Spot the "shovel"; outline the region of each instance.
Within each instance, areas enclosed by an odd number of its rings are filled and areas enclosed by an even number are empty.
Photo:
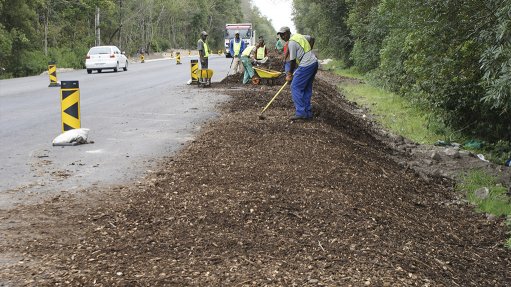
[[[286,86],[288,84],[287,80],[275,95],[268,103],[261,112],[260,111],[259,118],[260,120],[264,120],[265,118],[265,116],[263,114],[271,104],[281,92]]]

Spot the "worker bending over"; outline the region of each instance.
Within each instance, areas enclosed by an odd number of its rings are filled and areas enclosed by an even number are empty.
[[[248,83],[254,76],[254,72],[253,68],[252,63],[256,61],[255,56],[256,50],[256,46],[252,45],[248,45],[242,53],[241,60],[243,64],[244,68],[244,72],[243,83],[244,84]]]
[[[292,97],[295,107],[295,115],[289,119],[293,121],[302,120],[310,120],[313,116],[311,102],[313,82],[318,69],[318,61],[312,50],[314,40],[312,37],[299,34],[291,35],[289,27],[282,27],[277,34],[280,35],[281,39],[288,42],[287,47],[289,55],[289,61],[290,65],[286,77],[286,81],[291,82],[291,89]]]

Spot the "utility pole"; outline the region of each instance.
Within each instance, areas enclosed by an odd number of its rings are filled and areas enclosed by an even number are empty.
[[[122,13],[122,0],[119,0],[119,10],[120,18],[119,35],[119,45],[118,47],[121,51],[122,49],[122,28],[123,24]]]
[[[100,22],[100,8],[98,7],[96,7],[95,24],[95,35],[96,37],[95,46],[100,46],[101,44],[100,27],[99,28]]]
[[[47,3],[47,9],[44,21],[44,51],[46,57],[48,54],[48,27],[49,23],[50,7],[50,3],[51,2]]]

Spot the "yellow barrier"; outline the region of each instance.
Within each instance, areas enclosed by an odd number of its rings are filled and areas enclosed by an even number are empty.
[[[56,71],[57,67],[55,63],[56,62],[49,62],[48,65],[48,73],[50,82],[49,87],[59,87],[59,85],[57,81],[57,76]]]
[[[68,130],[80,128],[81,127],[80,118],[80,102],[79,81],[62,81],[61,88],[61,104],[62,126],[62,131],[64,132]]]
[[[192,83],[198,83],[198,73],[197,75],[199,64],[197,59],[192,59],[191,62],[191,77]]]
[[[141,63],[145,63],[145,58],[143,54],[141,54],[140,57]]]
[[[179,65],[181,64],[181,59],[180,52],[177,52],[176,55],[176,64]]]

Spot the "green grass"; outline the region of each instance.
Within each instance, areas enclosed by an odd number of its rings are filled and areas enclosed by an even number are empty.
[[[493,176],[481,170],[473,170],[462,177],[461,181],[457,184],[456,189],[460,192],[465,193],[467,200],[471,203],[475,205],[478,212],[482,212],[498,216],[505,216],[508,229],[511,230],[511,203],[506,193],[507,189],[501,185],[496,183],[496,178]],[[489,192],[488,197],[482,199],[476,196],[475,192],[479,189],[484,187],[488,188]],[[511,237],[509,237],[504,244],[506,248],[511,249]]]
[[[350,82],[346,81],[339,86],[347,99],[356,103],[360,106],[369,109],[372,115],[376,116],[378,121],[387,129],[395,133],[422,144],[432,144],[439,140],[446,138],[446,135],[435,131],[427,127],[432,123],[427,119],[433,117],[422,111],[406,99],[395,94],[373,86],[363,83]],[[336,74],[341,76],[363,80],[363,75],[359,73],[354,69],[343,69],[338,67],[342,66],[342,63],[334,61],[327,65],[327,69],[334,70]]]
[[[501,185],[497,184],[495,177],[481,170],[473,170],[465,175],[457,186],[458,191],[465,192],[468,200],[477,206],[477,211],[488,213],[497,216],[511,216],[511,205],[508,196],[505,194],[507,189]],[[483,187],[489,188],[489,195],[486,199],[481,199],[475,196],[475,191]]]
[[[364,76],[354,68],[345,68],[344,69],[345,65],[342,61],[337,60],[333,60],[328,64],[324,67],[328,70],[333,71],[337,74],[345,77],[357,79],[362,80],[364,79]]]
[[[444,136],[435,133],[427,128],[427,115],[418,109],[412,106],[407,100],[392,93],[387,92],[381,89],[373,87],[367,84],[355,84],[345,83],[340,86],[348,100],[355,101],[359,105],[368,108],[373,115],[377,116],[379,122],[386,128],[397,134],[399,134],[416,142],[424,144],[427,143],[431,144],[444,137]]]

